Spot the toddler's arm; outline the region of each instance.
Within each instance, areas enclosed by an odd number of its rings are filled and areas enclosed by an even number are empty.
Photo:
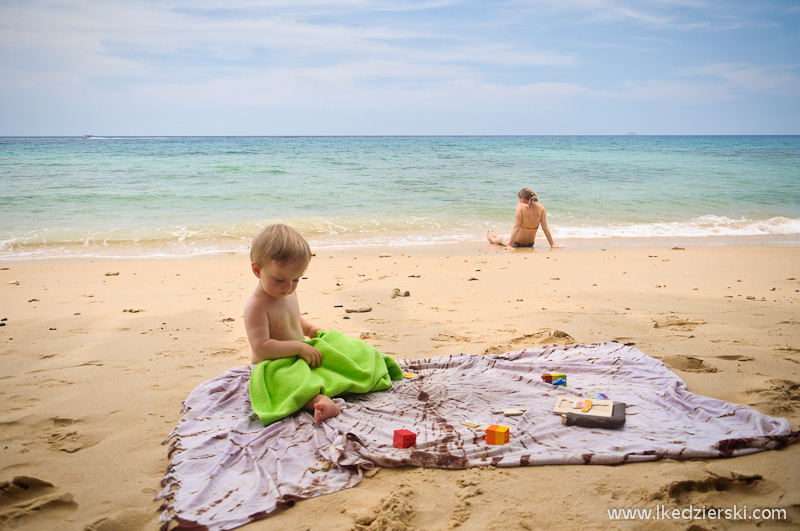
[[[253,354],[252,357],[253,364],[263,360],[272,360],[295,356],[300,356],[310,367],[319,367],[321,363],[322,359],[321,353],[315,348],[308,344],[300,341],[290,340],[285,341],[273,339],[268,339],[256,345],[251,344]]]
[[[313,339],[318,337],[318,332],[324,330],[324,329],[318,327],[309,321],[306,320],[301,317],[301,324],[304,334],[308,337]]]
[[[269,324],[262,307],[249,301],[245,308],[245,327],[252,353],[250,362],[254,364],[264,360],[271,360],[295,356],[299,356],[312,367],[319,367],[322,357],[320,352],[310,345],[298,340],[278,340],[270,337]]]

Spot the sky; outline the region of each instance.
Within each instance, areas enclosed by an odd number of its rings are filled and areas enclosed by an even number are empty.
[[[556,135],[659,134],[800,134],[800,1],[764,0],[279,0],[0,0],[0,136],[161,135]]]

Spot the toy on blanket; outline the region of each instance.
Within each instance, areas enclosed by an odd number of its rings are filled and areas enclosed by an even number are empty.
[[[506,416],[518,416],[524,414],[526,410],[525,408],[508,408],[502,409],[493,410],[493,414],[502,414]]]
[[[592,401],[590,400],[587,400],[583,401],[575,401],[573,404],[573,408],[577,409],[581,409],[584,413],[585,412],[589,411],[592,407]]]
[[[606,395],[602,393],[596,392],[589,392],[588,394],[590,399],[607,399],[610,398]]]
[[[564,373],[544,373],[541,377],[546,383],[550,383],[554,385],[558,385],[566,387],[567,383],[567,375]]]
[[[393,445],[398,448],[402,449],[411,447],[416,444],[416,434],[408,430],[404,429],[394,430],[394,436]]]
[[[484,431],[491,425],[489,424],[476,422],[468,420],[461,423],[464,425],[475,429],[480,431]]]
[[[570,426],[574,425],[583,427],[615,429],[623,426],[625,422],[625,404],[606,399],[578,400],[569,396],[562,396],[557,399],[553,412],[561,415],[563,424]]]
[[[490,425],[486,430],[486,443],[493,445],[502,445],[509,442],[509,428],[504,426]]]

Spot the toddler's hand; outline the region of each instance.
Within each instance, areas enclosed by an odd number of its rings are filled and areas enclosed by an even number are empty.
[[[306,343],[302,343],[303,346],[298,354],[310,367],[319,367],[321,363],[322,359],[322,355],[317,349]]]

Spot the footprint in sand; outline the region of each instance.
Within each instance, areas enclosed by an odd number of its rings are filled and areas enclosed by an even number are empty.
[[[61,492],[52,483],[32,477],[24,476],[17,476],[12,481],[0,482],[0,528],[16,528],[24,526],[39,529],[56,529],[70,515],[78,508],[78,504],[74,502],[72,494],[68,492]]]
[[[721,356],[716,356],[717,360],[718,359],[729,361],[754,361],[755,358],[745,355],[723,355]]]
[[[430,339],[433,341],[440,341],[445,342],[454,341],[463,342],[467,342],[471,341],[469,337],[449,334],[444,334],[440,333]]]
[[[453,506],[453,513],[451,514],[450,521],[452,528],[457,528],[466,522],[471,517],[471,501],[468,499],[484,494],[484,491],[477,485],[475,481],[471,480],[460,479],[456,482],[463,491],[456,493],[460,501]]]
[[[82,531],[115,531],[124,530],[145,529],[146,524],[153,518],[152,512],[146,510],[129,508],[118,512],[110,516],[101,518],[84,527]]]
[[[650,496],[650,501],[661,500],[670,500],[679,506],[687,506],[691,504],[720,503],[720,496],[726,496],[741,500],[743,495],[753,495],[764,496],[769,494],[775,490],[775,485],[771,482],[766,480],[760,475],[742,475],[731,471],[729,476],[721,476],[707,471],[705,477],[698,479],[692,479],[676,481],[664,486]]]
[[[53,433],[46,439],[50,449],[54,450],[63,451],[67,453],[74,453],[80,450],[84,447],[82,442],[80,440],[80,434],[76,431],[65,433]]]
[[[777,350],[782,353],[787,354],[790,356],[796,356],[800,353],[800,349],[788,347],[777,348]],[[784,357],[783,359],[797,363],[800,363],[797,359],[790,357]]]
[[[575,343],[575,339],[565,332],[555,329],[542,329],[542,330],[521,336],[513,339],[507,343],[488,347],[483,353],[484,355],[491,354],[501,354],[522,348],[532,348],[549,345],[569,345]]]
[[[373,515],[360,517],[356,521],[355,530],[364,531],[411,531],[416,529],[409,523],[416,514],[416,510],[410,505],[409,500],[415,493],[409,488],[402,488],[391,493],[389,497],[385,499]]]
[[[715,367],[708,364],[699,358],[688,356],[676,355],[674,356],[668,356],[663,358],[662,361],[671,368],[686,372],[710,373],[714,373],[719,370]]]
[[[772,415],[783,415],[793,412],[796,408],[794,404],[800,403],[800,383],[784,379],[770,379],[765,381],[765,386],[770,386],[767,388],[746,390],[746,393],[753,395],[759,395],[762,399],[750,404],[766,411]]]
[[[48,379],[40,381],[36,381],[28,383],[21,383],[18,385],[28,387],[33,386],[41,388],[46,388],[73,385],[75,382],[52,378],[48,378]],[[26,374],[32,374],[44,371],[32,371]]]
[[[692,331],[698,325],[706,324],[706,321],[702,319],[686,319],[676,316],[667,316],[662,318],[653,319],[654,324],[654,328],[668,328],[681,331]]]
[[[74,453],[80,450],[91,447],[99,443],[106,436],[102,430],[79,431],[75,429],[81,421],[68,418],[62,418],[56,417],[39,423],[38,425],[49,450],[62,451],[68,453]]]
[[[22,411],[34,406],[42,400],[35,397],[28,397],[17,395],[5,399],[6,405],[8,411]]]
[[[233,357],[239,357],[243,355],[242,351],[240,350],[228,348],[221,348],[223,349],[216,350],[209,353],[208,355],[212,357],[218,357],[222,356]]]
[[[521,337],[512,340],[511,343],[515,345],[533,343],[540,345],[553,345],[551,344],[563,345],[572,344],[576,341],[570,335],[565,332],[555,329],[543,329],[541,330],[530,334],[526,334]]]

